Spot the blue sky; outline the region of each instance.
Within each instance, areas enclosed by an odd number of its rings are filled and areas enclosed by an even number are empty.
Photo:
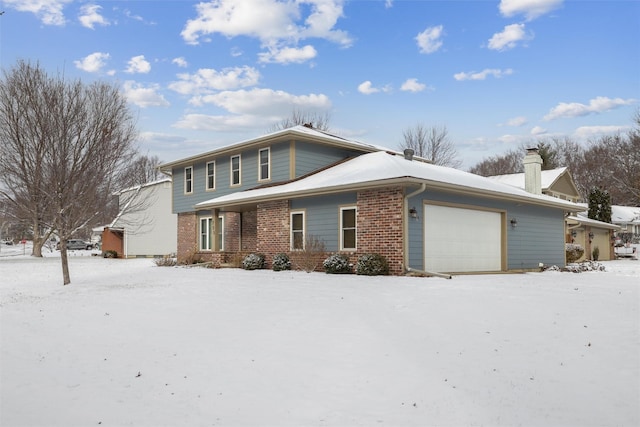
[[[119,83],[137,116],[141,151],[169,161],[261,135],[296,110],[331,114],[330,124],[334,133],[357,140],[398,149],[404,130],[417,125],[446,126],[465,169],[488,157],[543,139],[568,137],[585,144],[602,135],[628,130],[640,105],[640,1],[538,0],[434,1],[249,0],[176,1],[154,0],[87,1],[65,0],[0,0],[0,66],[9,70],[18,59],[37,61],[49,72],[87,81],[100,80]]]

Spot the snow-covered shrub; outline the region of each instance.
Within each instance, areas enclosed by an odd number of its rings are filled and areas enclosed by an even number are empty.
[[[592,251],[592,258],[594,261],[598,261],[599,257],[599,253],[600,253],[598,245],[597,247],[596,245]]]
[[[253,270],[260,269],[264,268],[265,264],[265,256],[262,254],[257,254],[253,253],[248,255],[243,259],[242,264],[243,269],[248,270]]]
[[[323,261],[323,266],[326,273],[331,274],[336,274],[351,273],[351,266],[349,263],[349,259],[346,255],[337,253],[331,255]]]
[[[117,251],[113,250],[107,250],[103,252],[103,257],[106,258],[117,258],[118,256],[118,255]]]
[[[592,271],[604,271],[606,270],[604,265],[598,262],[592,261],[586,261],[579,263],[571,264],[567,265],[563,271],[578,273]]]
[[[291,262],[288,255],[284,253],[279,253],[274,256],[272,263],[272,267],[273,271],[278,271],[291,270]]]
[[[389,266],[387,261],[385,257],[376,253],[371,254],[365,254],[360,256],[356,264],[356,274],[361,275],[375,276],[376,275],[389,275]]]
[[[576,261],[581,258],[584,254],[584,249],[581,245],[577,244],[565,243],[566,263],[572,263]]]

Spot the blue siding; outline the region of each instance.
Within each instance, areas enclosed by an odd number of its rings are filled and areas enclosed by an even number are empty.
[[[336,162],[363,153],[350,150],[341,149],[333,147],[329,147],[305,142],[297,141],[295,144],[295,173],[296,177],[304,175]]]
[[[409,252],[409,266],[418,269],[424,268],[424,250],[423,246],[424,228],[422,213],[423,200],[459,204],[501,210],[506,212],[507,254],[507,269],[511,270],[524,269],[536,269],[540,262],[550,265],[565,266],[564,241],[564,215],[561,210],[500,200],[437,192],[428,190],[423,193],[416,195],[409,200],[409,207],[416,207],[420,215],[420,220],[409,219],[409,240],[408,244]],[[510,218],[517,218],[517,226],[513,229],[509,223]]]
[[[291,210],[305,210],[306,231],[307,235],[313,235],[322,240],[325,244],[327,251],[338,251],[339,247],[339,207],[347,205],[356,205],[357,199],[357,195],[355,192],[347,193],[291,200]]]
[[[290,158],[290,145],[287,141],[269,146],[271,157],[271,179],[267,181],[258,181],[258,151],[266,146],[253,148],[235,153],[228,153],[220,156],[205,159],[193,164],[193,194],[184,195],[184,166],[173,168],[173,213],[194,212],[194,205],[223,195],[256,187],[263,184],[289,180]],[[241,185],[231,187],[230,164],[231,157],[238,154],[241,156]],[[206,191],[206,163],[215,160],[216,164],[216,189],[212,191]]]

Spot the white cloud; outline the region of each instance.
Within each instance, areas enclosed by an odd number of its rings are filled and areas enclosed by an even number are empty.
[[[415,78],[408,78],[402,85],[400,89],[403,91],[418,92],[420,92],[428,88],[424,83],[419,83],[417,79]]]
[[[426,29],[422,32],[418,34],[415,38],[420,49],[420,53],[430,54],[435,52],[440,49],[443,44],[441,38],[443,34],[443,27],[441,24],[440,26],[430,27]]]
[[[525,16],[527,20],[533,20],[561,6],[564,0],[501,0],[499,8],[501,14],[506,17],[510,17],[521,14]]]
[[[227,37],[245,36],[259,39],[264,47],[280,50],[284,47],[295,44],[299,41],[311,37],[329,40],[345,47],[351,46],[352,41],[348,33],[334,28],[338,20],[343,14],[343,0],[310,0],[302,2],[284,2],[276,0],[263,0],[255,2],[239,2],[235,0],[218,0],[196,4],[197,18],[188,20],[181,34],[187,44],[199,44],[202,37],[217,33]]]
[[[365,81],[358,86],[358,91],[363,94],[367,95],[379,92],[381,90],[374,87],[373,86],[371,81]]]
[[[322,94],[295,95],[282,91],[276,91],[269,89],[254,89],[250,90],[226,91],[200,97],[200,104],[211,104],[224,109],[231,114],[225,115],[187,114],[175,124],[175,127],[187,129],[217,131],[236,131],[241,128],[262,129],[280,121],[290,115],[292,108],[304,111],[310,111],[325,112],[330,110],[331,103],[328,97]]]
[[[79,20],[83,26],[94,30],[94,25],[97,24],[105,26],[109,25],[109,21],[100,14],[101,6],[93,4],[89,4],[87,5],[83,5],[80,10]]]
[[[488,43],[488,48],[494,50],[503,51],[517,47],[518,42],[530,40],[533,38],[533,34],[526,34],[525,29],[525,24],[512,24],[504,27],[503,31],[501,33],[497,33],[492,36]]]
[[[128,66],[125,72],[128,73],[140,73],[145,74],[150,72],[151,68],[151,64],[145,59],[144,55],[139,55],[131,58],[128,62]]]
[[[175,58],[171,61],[172,63],[177,65],[178,67],[185,68],[189,65],[188,64],[184,57],[179,57]]]
[[[169,84],[169,88],[183,95],[190,95],[207,94],[217,90],[226,90],[254,86],[259,82],[260,76],[259,71],[252,67],[244,66],[245,67],[226,68],[220,71],[213,69],[200,69],[194,74],[183,73],[177,75],[179,81],[173,82]]]
[[[162,95],[158,93],[159,87],[158,85],[151,85],[146,87],[133,81],[126,81],[123,86],[124,93],[128,101],[142,108],[158,106],[165,107],[170,105],[169,103]]]
[[[292,63],[302,63],[314,58],[317,56],[317,52],[315,48],[309,44],[301,48],[287,47],[279,49],[275,48],[267,52],[258,54],[260,63],[279,63],[283,64]]]
[[[385,8],[389,8],[393,7],[393,0],[385,0]]]
[[[548,133],[547,132],[547,130],[539,126],[536,126],[531,129],[530,134],[536,136],[540,135]]]
[[[523,116],[519,116],[510,119],[503,125],[508,126],[519,127],[524,125],[529,121]]]
[[[74,61],[75,66],[80,69],[84,71],[93,73],[98,72],[106,65],[106,61],[111,57],[108,53],[96,52],[91,54],[80,60]]]
[[[226,91],[199,97],[199,104],[213,104],[235,114],[244,114],[284,117],[290,115],[292,108],[304,111],[326,111],[331,107],[331,103],[328,97],[322,94],[294,95],[283,91],[278,91],[270,89],[261,89],[255,88],[250,90]]]
[[[35,14],[41,21],[44,25],[54,25],[61,26],[65,25],[66,21],[63,13],[63,9],[66,4],[73,2],[73,0],[4,0],[3,3],[4,7],[9,7],[21,12],[29,12]]]
[[[580,127],[575,130],[574,135],[579,139],[587,139],[599,136],[606,135],[613,135],[631,130],[631,126],[618,126],[612,125],[610,126],[586,126]]]
[[[504,76],[511,75],[514,71],[511,69],[507,69],[503,70],[497,69],[486,69],[480,72],[462,72],[454,74],[454,79],[459,81],[470,80],[485,80],[487,77],[492,76],[496,78],[500,78]]]
[[[631,105],[635,103],[636,99],[629,99],[601,97],[597,97],[590,100],[588,105],[574,102],[575,103],[560,103],[555,107],[552,108],[548,114],[544,116],[543,120],[548,121],[560,118],[568,118],[577,117],[600,113],[616,108],[627,105]]]

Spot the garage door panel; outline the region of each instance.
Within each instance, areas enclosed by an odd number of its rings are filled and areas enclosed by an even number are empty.
[[[460,272],[500,271],[502,267],[502,215],[498,212],[434,205],[424,205],[425,255],[425,269],[431,271]]]

